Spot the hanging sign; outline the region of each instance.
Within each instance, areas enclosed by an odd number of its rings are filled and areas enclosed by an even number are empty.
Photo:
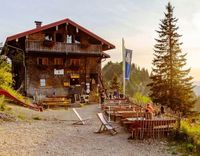
[[[80,78],[80,75],[78,74],[71,74],[70,77],[73,78]]]
[[[54,75],[64,75],[64,69],[57,69],[59,70],[55,69],[54,70]]]

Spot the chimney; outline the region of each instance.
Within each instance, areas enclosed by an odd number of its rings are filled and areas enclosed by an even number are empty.
[[[36,27],[37,28],[41,27],[42,23],[41,21],[35,21]]]

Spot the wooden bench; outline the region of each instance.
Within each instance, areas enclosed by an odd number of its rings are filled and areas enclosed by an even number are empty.
[[[47,98],[42,101],[42,105],[44,108],[57,107],[63,107],[67,108],[67,107],[70,102],[70,100],[66,98],[60,97],[59,98],[57,97],[55,98]]]

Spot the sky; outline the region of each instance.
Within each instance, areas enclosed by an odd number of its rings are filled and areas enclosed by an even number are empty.
[[[157,34],[155,30],[158,30],[160,21],[164,17],[165,7],[169,1],[169,0],[72,0],[17,0],[13,1],[9,0],[0,0],[1,7],[0,12],[0,42],[4,42],[8,36],[34,28],[35,27],[34,20],[42,21],[44,25],[63,19],[68,18],[88,29],[116,46],[116,48],[106,52],[112,57],[104,62],[104,64],[108,61],[118,62],[122,61],[121,43],[123,37],[125,41],[125,47],[133,50],[132,62],[151,71],[153,55],[153,46],[157,42],[153,39],[157,38]],[[179,27],[178,33],[182,35],[181,40],[183,42],[182,51],[187,54],[187,67],[192,69],[190,74],[194,77],[195,82],[200,81],[200,8],[200,0],[170,0],[170,1],[175,8],[174,10],[174,14],[179,20],[177,24]]]

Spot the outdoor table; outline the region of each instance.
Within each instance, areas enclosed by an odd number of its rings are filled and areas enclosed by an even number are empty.
[[[124,103],[128,103],[128,100],[126,99],[109,99],[105,101],[108,103],[112,103],[119,104]]]
[[[133,117],[132,118],[144,117],[144,114],[146,113],[142,112],[130,111],[116,111],[115,114],[115,120],[118,118],[122,119],[127,118]]]
[[[106,105],[105,103],[104,108],[105,109],[109,109],[110,108],[112,110],[117,109],[121,110],[119,109],[131,109],[135,108],[131,105]]]

